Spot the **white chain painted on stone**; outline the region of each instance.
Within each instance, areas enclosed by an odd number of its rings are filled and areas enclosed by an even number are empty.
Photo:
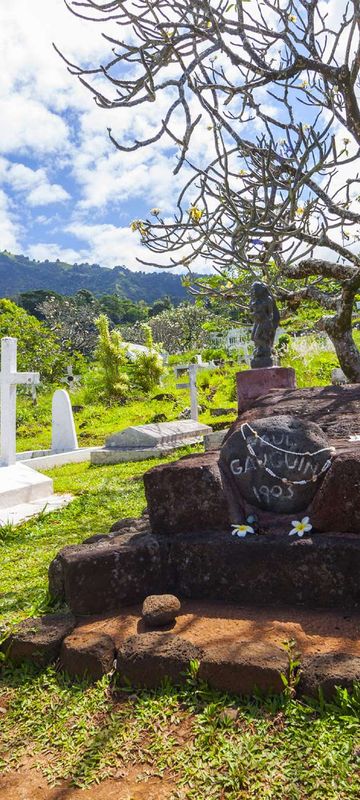
[[[247,441],[244,429],[247,426],[253,436],[264,444],[272,448],[285,454],[303,457],[307,456],[311,457],[319,454],[325,452],[335,453],[335,448],[330,446],[311,453],[308,451],[302,453],[286,450],[275,445],[262,437],[251,427],[249,423],[243,423],[240,429],[248,451],[250,456],[254,458],[258,466],[266,471],[270,476],[283,483],[289,485],[305,485],[318,480],[331,466],[331,459],[327,460],[318,474],[313,476],[309,479],[304,479],[296,481],[282,477],[273,472],[256,454],[251,444]]]

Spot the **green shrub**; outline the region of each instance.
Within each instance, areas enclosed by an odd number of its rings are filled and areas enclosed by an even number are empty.
[[[328,350],[323,348],[320,337],[313,336],[300,337],[291,341],[287,348],[286,354],[281,360],[281,365],[295,368],[297,386],[300,388],[304,387],[331,384],[331,374],[333,369],[340,366],[335,351]]]
[[[109,319],[102,313],[96,321],[96,325],[99,333],[98,341],[95,353],[95,369],[91,371],[88,377],[88,387],[98,390],[99,396],[109,401],[125,402],[129,393],[129,378],[125,369],[127,362],[126,354],[120,333],[116,330],[109,331]]]
[[[18,369],[26,371],[39,371],[42,383],[49,384],[56,382],[65,375],[66,369],[70,357],[68,352],[62,350],[54,334],[46,328],[44,324],[11,301],[3,298],[0,302],[0,337],[15,337],[18,341]]]
[[[149,352],[140,353],[133,364],[131,370],[135,387],[146,393],[151,392],[159,383],[164,370],[157,347],[154,346],[151,329],[149,325],[143,324],[145,339],[145,346],[148,348]]]
[[[204,361],[225,362],[229,359],[228,355],[225,349],[221,348],[208,348],[202,352],[202,357]]]

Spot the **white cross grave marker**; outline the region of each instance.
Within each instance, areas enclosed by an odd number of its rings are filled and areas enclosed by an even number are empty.
[[[191,419],[198,422],[198,412],[197,389],[197,381],[196,383],[197,372],[199,368],[199,364],[191,364],[187,365],[181,365],[174,368],[176,377],[185,371],[188,371],[189,375],[189,383],[177,383],[175,387],[179,389],[183,389],[190,388],[191,412]]]
[[[66,370],[67,374],[65,378],[61,379],[61,382],[63,382],[67,384],[69,388],[69,390],[76,387],[80,380],[81,375],[74,375],[72,365],[68,365]]]
[[[39,373],[35,373],[17,372],[17,338],[5,337],[1,339],[1,360],[0,383],[1,406],[0,411],[0,436],[1,442],[0,461],[0,465],[5,466],[10,466],[16,463],[16,388],[18,384],[23,384],[32,386],[40,383],[40,377]]]

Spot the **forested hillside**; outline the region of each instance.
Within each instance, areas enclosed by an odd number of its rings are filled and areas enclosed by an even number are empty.
[[[87,289],[96,295],[116,293],[120,296],[136,301],[142,300],[150,304],[160,297],[169,296],[175,303],[186,298],[186,291],[182,285],[180,276],[167,272],[155,273],[133,272],[122,266],[117,266],[112,269],[104,268],[96,264],[76,264],[72,265],[57,261],[33,261],[22,255],[13,255],[4,251],[0,256],[0,297],[12,297],[22,292],[41,289],[50,290],[65,295],[71,295],[82,289]]]

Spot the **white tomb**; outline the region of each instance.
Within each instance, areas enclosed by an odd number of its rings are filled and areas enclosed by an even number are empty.
[[[94,450],[91,454],[91,463],[99,465],[104,464],[115,464],[127,461],[133,461],[159,457],[187,444],[196,443],[213,430],[211,426],[191,420],[176,420],[172,422],[156,423],[145,425],[131,426],[107,438],[105,448]]]
[[[78,443],[71,404],[69,395],[67,390],[55,390],[52,401],[52,453],[60,453],[72,451],[78,449]]]
[[[40,377],[38,373],[17,372],[17,338],[5,337],[1,341],[0,401],[0,439],[1,443],[0,456],[0,524],[12,518],[13,507],[29,505],[29,513],[24,512],[24,518],[31,515],[31,504],[35,504],[32,513],[40,512],[41,506],[37,507],[37,502],[41,501],[43,507],[45,501],[53,495],[53,481],[49,478],[38,473],[33,469],[16,461],[16,385],[24,385],[33,386],[39,383]]]

